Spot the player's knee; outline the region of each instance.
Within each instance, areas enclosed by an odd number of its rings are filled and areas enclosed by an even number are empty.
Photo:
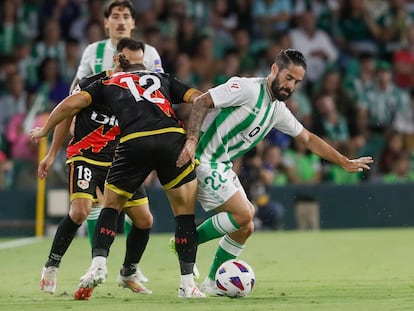
[[[252,235],[254,231],[254,222],[252,221],[247,224],[247,225],[242,228],[241,229],[241,230],[243,233],[246,239]]]
[[[235,221],[236,221],[239,226],[244,227],[249,226],[253,221],[254,214],[250,208],[244,208],[237,213],[232,215]]]
[[[85,208],[71,208],[69,214],[73,222],[77,223],[78,224],[82,224],[87,218],[89,214],[89,209]]]
[[[151,214],[148,215],[148,216],[140,218],[137,221],[133,222],[136,227],[140,229],[148,229],[152,228],[153,222],[153,218]]]

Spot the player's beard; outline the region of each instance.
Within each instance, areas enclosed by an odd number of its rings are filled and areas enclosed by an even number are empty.
[[[292,93],[290,89],[286,88],[280,88],[279,77],[279,73],[278,73],[275,78],[272,82],[271,86],[271,90],[275,98],[280,101],[284,101],[290,97]],[[287,94],[282,93],[280,92],[283,91]]]

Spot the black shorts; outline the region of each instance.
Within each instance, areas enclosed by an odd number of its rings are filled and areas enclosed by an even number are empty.
[[[97,186],[103,194],[105,182],[109,168],[110,167],[88,162],[87,158],[84,161],[80,160],[70,161],[69,159],[67,166],[69,186],[70,201],[77,198],[85,198],[97,203],[98,201],[98,197],[96,193]],[[129,207],[148,203],[148,200],[144,186],[141,183],[133,192],[133,194],[124,207]]]
[[[180,168],[176,166],[176,162],[186,140],[185,135],[181,133],[164,133],[155,135],[133,138],[118,144],[113,162],[108,174],[106,187],[121,195],[128,196],[132,194],[137,185],[141,185],[152,170],[156,171],[158,178],[164,189],[169,189],[176,188],[195,179],[194,165],[189,161],[187,164]]]

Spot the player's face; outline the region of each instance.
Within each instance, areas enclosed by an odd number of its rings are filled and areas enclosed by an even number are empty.
[[[112,39],[116,39],[118,40],[125,37],[130,37],[133,30],[135,26],[135,21],[131,14],[130,10],[126,7],[117,6],[113,8],[109,17],[105,19],[104,24],[105,28],[108,32],[108,36]]]
[[[288,68],[285,68],[281,70],[278,69],[277,65],[274,64],[272,67],[272,71],[270,76],[271,80],[271,84],[270,86],[272,93],[277,100],[284,101],[293,93],[298,83],[303,79],[305,72],[303,67],[292,64],[290,64]]]

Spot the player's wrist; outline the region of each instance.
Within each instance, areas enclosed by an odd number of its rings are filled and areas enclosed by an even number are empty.
[[[191,141],[195,143],[196,145],[198,143],[198,139],[193,136],[190,136],[186,138],[188,141]]]

